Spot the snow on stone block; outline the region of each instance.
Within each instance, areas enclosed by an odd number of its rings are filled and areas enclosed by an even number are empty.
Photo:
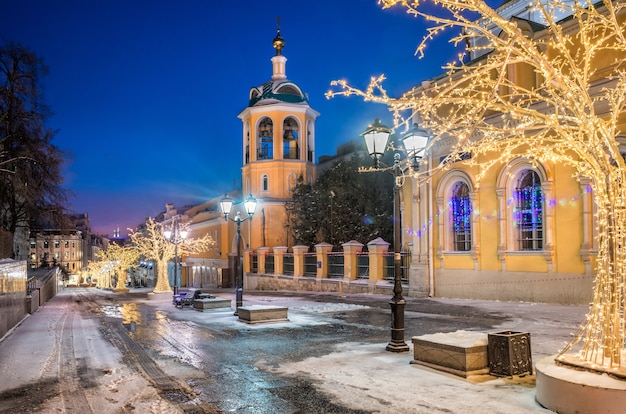
[[[488,374],[489,370],[487,355],[487,334],[479,332],[464,331],[460,330],[452,333],[441,333],[412,337],[414,349],[414,358],[410,363],[418,364],[466,378],[471,376]]]
[[[231,307],[231,299],[211,298],[202,298],[200,299],[195,299],[193,304],[195,309],[201,311],[208,309],[227,308]]]

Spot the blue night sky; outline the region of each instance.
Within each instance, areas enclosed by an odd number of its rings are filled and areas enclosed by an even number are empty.
[[[321,114],[316,123],[316,156],[334,154],[336,146],[355,138],[377,117],[391,126],[391,115],[383,105],[362,102],[358,97],[326,99],[324,95],[333,79],[347,79],[353,86],[366,87],[370,77],[384,73],[388,79],[384,85],[391,96],[398,96],[420,82],[441,73],[441,65],[454,59],[455,53],[444,37],[430,47],[424,60],[413,55],[424,33],[424,23],[399,9],[382,10],[375,0],[321,0],[313,1],[273,0],[228,1],[204,0],[22,0],[4,2],[0,19],[0,41],[16,41],[38,54],[49,68],[49,74],[42,79],[46,101],[53,113],[46,125],[57,132],[54,143],[70,155],[64,174],[65,184],[75,195],[70,202],[72,211],[89,213],[93,231],[111,235],[118,225],[122,232],[163,211],[167,201],[179,206],[206,201],[240,186],[242,159],[241,122],[236,115],[247,106],[249,89],[271,79],[272,40],[276,34],[276,17],[281,16],[281,34],[286,43],[283,53],[287,58],[286,76],[308,93],[311,106]]]

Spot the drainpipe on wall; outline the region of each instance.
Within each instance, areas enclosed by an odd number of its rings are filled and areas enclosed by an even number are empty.
[[[265,218],[264,208],[263,207],[261,211],[262,215],[262,247],[266,247],[265,230],[266,221]]]
[[[427,223],[428,227],[428,260],[429,282],[429,297],[434,297],[435,293],[434,284],[434,265],[433,260],[434,256],[433,251],[433,226],[430,224],[434,221],[432,216],[433,212],[432,182],[430,179],[429,179],[427,183],[428,200],[428,210],[427,219],[431,223]],[[432,164],[432,154],[429,154],[429,169]]]

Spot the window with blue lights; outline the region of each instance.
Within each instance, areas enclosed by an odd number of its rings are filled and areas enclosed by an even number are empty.
[[[454,188],[450,202],[452,215],[453,247],[454,251],[471,251],[471,214],[472,210],[468,185],[460,181]]]
[[[515,223],[518,229],[519,250],[526,251],[535,251],[543,249],[543,219],[544,199],[539,176],[535,171],[527,170],[521,174],[518,186],[515,193],[516,201],[516,206],[514,211]]]

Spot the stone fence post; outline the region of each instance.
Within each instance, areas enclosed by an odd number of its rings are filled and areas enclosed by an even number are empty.
[[[300,277],[304,276],[304,256],[309,250],[308,246],[301,245],[293,246],[294,260],[294,270],[293,277]]]
[[[253,249],[245,249],[243,253],[243,270],[244,274],[246,273],[250,273],[251,271],[251,257],[253,253]]]
[[[358,271],[357,254],[362,251],[364,245],[358,241],[352,240],[342,245],[344,253],[344,280],[346,281],[355,280],[358,275]]]
[[[288,248],[287,246],[277,246],[273,248],[274,258],[274,275],[284,275],[284,256],[287,252]]]
[[[258,273],[261,274],[265,273],[266,265],[265,267],[266,261],[266,257],[269,252],[270,247],[261,247],[257,249],[257,256]]]
[[[367,244],[368,248],[369,266],[370,275],[369,276],[369,281],[372,285],[383,279],[384,271],[384,255],[388,250],[390,244],[382,239],[379,237],[371,241]]]
[[[328,276],[329,268],[328,253],[332,251],[332,245],[324,242],[319,244],[315,245],[316,250],[317,262],[317,278],[327,278]]]

